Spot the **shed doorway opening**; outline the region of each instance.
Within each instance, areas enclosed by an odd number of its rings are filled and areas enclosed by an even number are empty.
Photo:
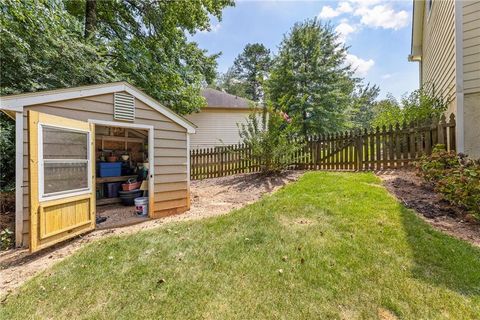
[[[124,127],[95,124],[95,150],[96,172],[95,186],[96,202],[96,229],[102,229],[120,227],[141,222],[149,219],[148,209],[149,199],[150,159],[154,159],[149,153],[149,130],[132,127]]]

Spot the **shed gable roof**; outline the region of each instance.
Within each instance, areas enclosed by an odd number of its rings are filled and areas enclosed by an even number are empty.
[[[32,105],[79,98],[119,92],[126,92],[153,108],[155,110],[186,129],[188,133],[195,133],[195,126],[186,119],[182,117],[133,86],[126,82],[115,82],[113,83],[103,84],[45,91],[6,96],[0,97],[0,110],[23,111],[23,107]]]

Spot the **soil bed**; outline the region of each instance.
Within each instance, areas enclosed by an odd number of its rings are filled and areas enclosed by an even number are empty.
[[[480,248],[480,223],[477,221],[463,209],[452,205],[443,199],[441,195],[435,192],[432,187],[425,182],[422,178],[417,176],[413,170],[397,170],[395,171],[378,173],[378,175],[384,182],[385,187],[398,199],[407,207],[415,210],[421,217],[435,228],[440,230],[450,235],[467,241]]]
[[[186,213],[155,220],[149,220],[145,222],[125,227],[105,230],[98,230],[33,254],[29,254],[27,249],[15,249],[0,254],[0,297],[4,296],[35,275],[47,269],[56,263],[69,256],[86,244],[99,239],[114,235],[124,235],[154,228],[166,223],[189,220],[193,220],[225,214],[233,210],[254,202],[267,193],[273,192],[285,185],[298,179],[304,173],[300,171],[289,171],[280,175],[271,177],[265,177],[258,174],[243,174],[191,182],[191,209]]]

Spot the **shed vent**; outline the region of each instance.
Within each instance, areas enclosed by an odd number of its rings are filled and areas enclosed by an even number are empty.
[[[135,114],[135,98],[131,95],[124,93],[114,93],[114,120],[130,121],[134,122]]]

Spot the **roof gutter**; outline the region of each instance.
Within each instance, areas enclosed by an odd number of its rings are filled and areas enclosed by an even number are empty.
[[[408,61],[421,61],[422,57],[423,50],[422,45],[423,47],[423,21],[425,4],[423,0],[413,0],[412,30],[411,51],[410,55],[408,57]]]

